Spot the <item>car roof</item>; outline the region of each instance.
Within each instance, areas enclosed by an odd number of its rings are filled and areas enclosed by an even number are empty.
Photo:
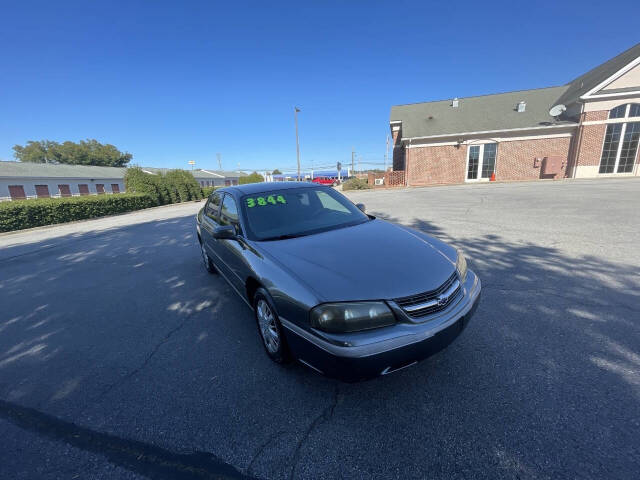
[[[254,183],[223,188],[221,189],[217,189],[216,192],[232,192],[241,195],[261,193],[269,191],[299,188],[317,188],[319,185],[308,182],[289,182],[284,181],[280,182],[266,182]]]

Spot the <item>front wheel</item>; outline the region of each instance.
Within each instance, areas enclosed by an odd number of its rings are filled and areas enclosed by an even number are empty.
[[[268,356],[276,363],[287,363],[291,360],[288,349],[281,325],[274,307],[266,291],[262,288],[259,288],[254,297],[254,306],[256,319],[263,345]]]
[[[214,266],[209,257],[204,244],[202,241],[200,244],[201,249],[201,253],[204,266],[208,273],[212,274],[216,273],[215,267]]]

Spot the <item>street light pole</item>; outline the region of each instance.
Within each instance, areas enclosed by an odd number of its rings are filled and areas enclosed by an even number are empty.
[[[299,143],[298,126],[297,115],[300,110],[298,107],[294,107],[295,128],[296,130],[296,139],[297,161],[297,181],[300,181],[300,156]]]

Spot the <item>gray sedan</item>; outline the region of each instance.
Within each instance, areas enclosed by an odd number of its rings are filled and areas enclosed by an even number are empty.
[[[275,362],[284,363],[294,359],[325,375],[351,381],[387,374],[412,365],[444,348],[460,334],[474,313],[480,299],[481,281],[468,267],[462,252],[426,234],[367,215],[363,205],[355,205],[331,187],[308,183],[277,182],[228,187],[214,191],[197,215],[197,232],[205,268],[211,273],[220,273],[254,311],[259,332],[267,354]]]

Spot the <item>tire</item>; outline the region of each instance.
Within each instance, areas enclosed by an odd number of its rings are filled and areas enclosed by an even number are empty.
[[[200,247],[203,264],[206,270],[209,274],[213,274],[217,273],[217,272],[214,265],[208,255],[205,248],[204,244],[201,240],[200,243]]]
[[[289,363],[291,358],[282,327],[273,304],[268,293],[263,288],[259,288],[255,293],[253,301],[255,316],[261,340],[266,353],[273,361],[280,364]]]

